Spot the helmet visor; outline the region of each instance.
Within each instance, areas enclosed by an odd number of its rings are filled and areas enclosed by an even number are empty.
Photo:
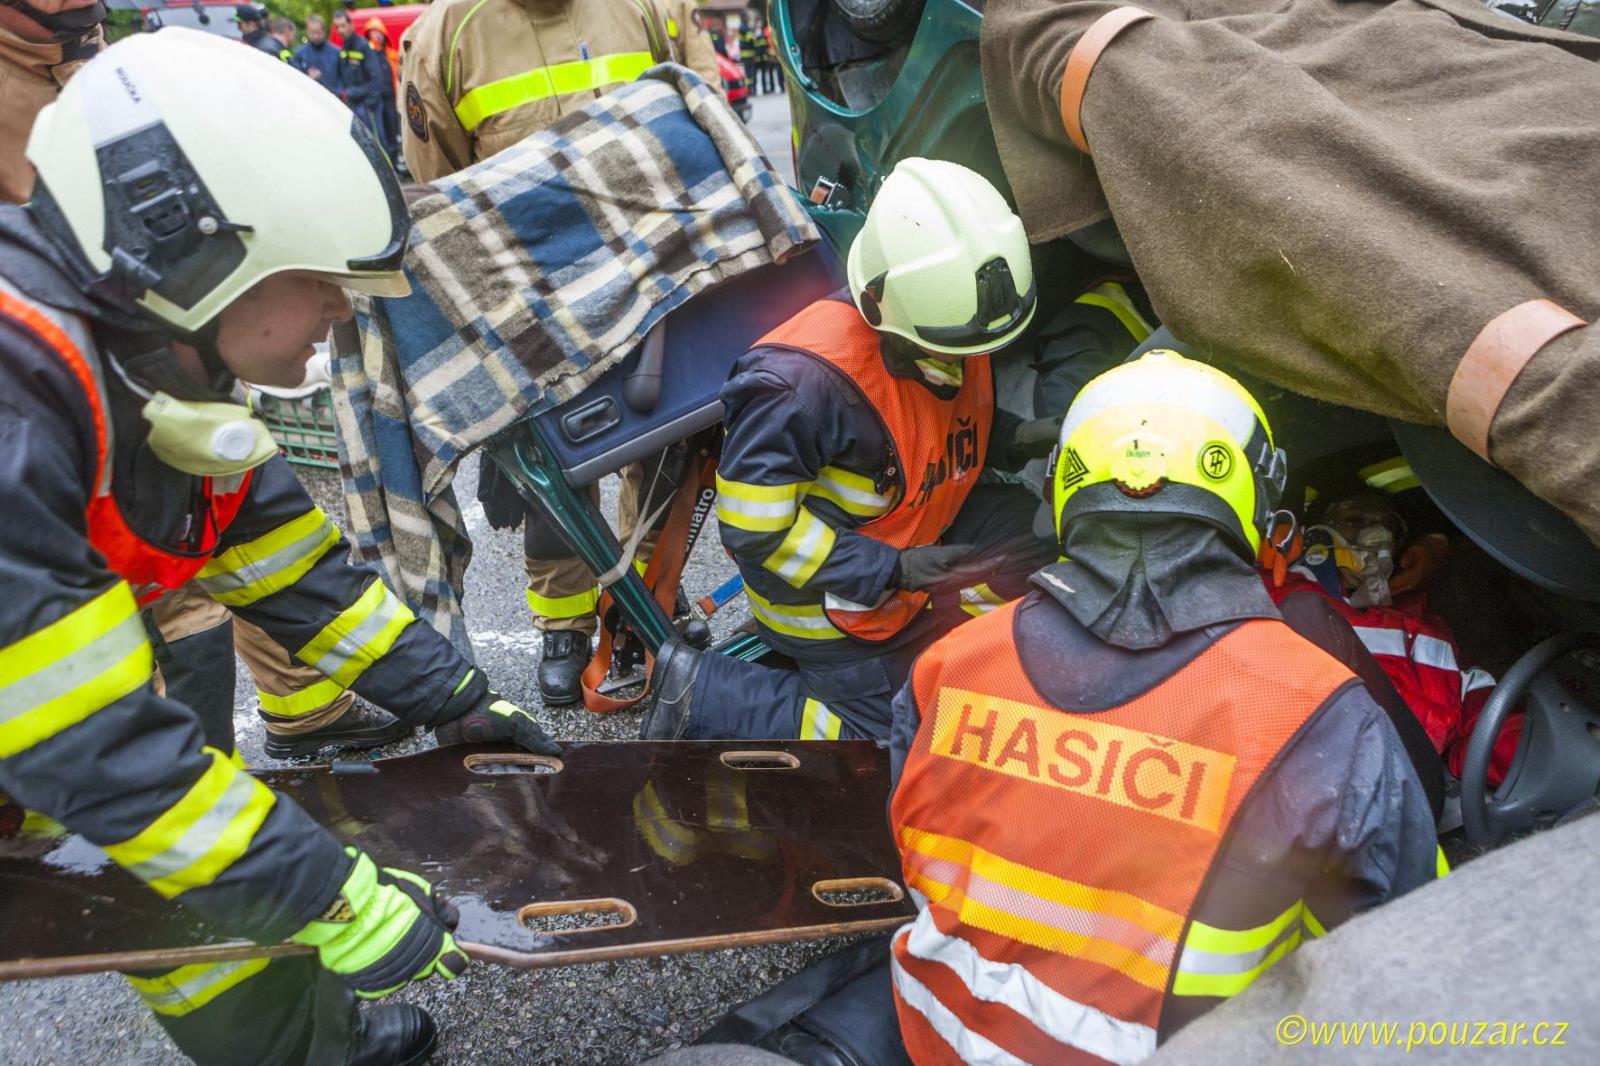
[[[986,346],[997,347],[1013,339],[1013,335],[1027,324],[1036,303],[1037,285],[1032,281],[1025,293],[1018,293],[1009,265],[1004,258],[996,257],[983,264],[975,274],[976,311],[965,323],[949,326],[913,326],[918,338],[930,345],[945,349],[973,349]]]

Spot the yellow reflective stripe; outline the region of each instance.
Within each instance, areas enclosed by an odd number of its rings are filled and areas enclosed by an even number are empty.
[[[719,521],[738,529],[754,532],[772,532],[788,528],[794,520],[800,496],[809,486],[805,483],[794,483],[782,485],[762,485],[732,481],[717,475],[716,482],[718,495],[717,514]]]
[[[1079,884],[1004,859],[964,841],[905,827],[901,833],[909,885],[963,923],[1019,942],[1104,965],[1153,990],[1164,991],[1182,917],[1130,894]]]
[[[906,848],[967,867],[988,880],[1024,891],[1039,898],[1125,920],[1159,936],[1175,941],[1182,931],[1183,916],[1130,893],[1096,887],[1064,879],[1002,858],[959,838],[944,836],[907,826],[902,828],[901,839]]]
[[[826,561],[835,546],[836,534],[830,526],[802,507],[789,533],[774,552],[761,563],[766,569],[776,574],[793,587],[802,589]]]
[[[0,757],[10,756],[54,736],[149,682],[153,672],[152,654],[134,597],[126,583],[120,582],[83,605],[0,651]]]
[[[455,113],[463,128],[469,133],[489,117],[532,102],[634,80],[655,64],[649,52],[609,54],[537,68],[478,86],[467,92],[455,106]]]
[[[1314,937],[1324,935],[1326,930],[1302,901],[1297,901],[1277,917],[1262,925],[1242,930],[1224,929],[1193,921],[1185,938],[1172,988],[1175,995],[1226,997],[1238,994],[1299,945],[1307,934]]]
[[[444,89],[447,96],[453,93],[453,77],[455,60],[459,38],[466,25],[487,0],[477,0],[476,4],[468,11],[451,36]]]
[[[671,38],[676,39],[679,35],[679,30],[677,21],[669,15],[666,20],[666,26],[668,34]]]
[[[148,1007],[156,1013],[174,1017],[182,1016],[205,1006],[220,995],[265,969],[270,961],[267,957],[214,963],[191,964],[153,978],[127,977],[129,983]]]
[[[238,769],[243,770],[247,769],[247,763],[239,751],[236,746],[229,755],[229,762]]]
[[[1153,331],[1123,287],[1116,282],[1106,282],[1080,295],[1075,302],[1105,309],[1115,316],[1136,342],[1143,342]]]
[[[252,604],[295,583],[339,540],[339,531],[319,507],[314,509],[262,536],[217,555],[198,572],[196,580],[216,601],[227,606],[244,606]]]
[[[1389,494],[1395,494],[1419,487],[1420,483],[1411,466],[1404,457],[1395,457],[1385,461],[1367,466],[1359,470],[1359,475],[1370,487]]]
[[[1449,874],[1450,870],[1450,866],[1446,857],[1441,847],[1436,847],[1436,877],[1441,878]],[[1318,933],[1319,936],[1323,934]]]
[[[220,750],[204,748],[212,763],[183,796],[136,836],[104,849],[114,861],[150,884],[160,894],[169,899],[193,888],[207,885],[244,854],[277,799],[274,794],[259,782],[237,768]]]
[[[821,604],[790,605],[772,603],[747,585],[746,594],[754,617],[774,632],[799,639],[820,640],[842,639],[844,635],[829,621]]]
[[[563,597],[546,597],[531,589],[527,589],[527,602],[534,616],[552,620],[561,620],[585,617],[596,612],[600,592],[597,586],[583,592]]]
[[[324,679],[296,692],[286,695],[271,694],[257,688],[257,694],[262,710],[279,717],[300,717],[328,707],[347,689],[331,679]]]
[[[1274,942],[1291,926],[1299,925],[1303,911],[1303,902],[1297,901],[1282,913],[1263,925],[1241,930],[1226,929],[1208,925],[1197,920],[1192,922],[1184,943],[1185,947],[1216,954],[1241,954],[1258,951]]]
[[[814,699],[806,698],[798,739],[807,740],[839,740],[842,724],[842,720],[825,705]]]
[[[985,583],[979,583],[978,585],[961,589],[959,595],[962,610],[975,618],[998,608],[1007,602],[1005,598],[996,593]]]
[[[297,657],[337,684],[348,687],[374,662],[388,652],[400,634],[415,618],[409,608],[388,590],[384,582],[378,580],[369,585],[361,597],[332,620],[309,642],[297,652]]]
[[[838,467],[824,466],[818,473],[817,479],[808,489],[807,496],[821,498],[833,504],[846,513],[854,516],[869,518],[880,516],[893,508],[893,497],[877,493],[871,478]]]

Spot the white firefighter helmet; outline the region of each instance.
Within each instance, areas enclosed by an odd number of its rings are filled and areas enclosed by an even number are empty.
[[[847,273],[852,296],[865,319],[878,330],[895,334],[930,352],[959,357],[992,352],[1011,342],[1027,327],[1036,307],[1036,291],[1028,243],[1022,222],[991,183],[977,172],[953,162],[909,157],[900,161],[883,183],[848,254]]]
[[[314,273],[343,286],[376,295],[399,296],[410,291],[400,270],[409,224],[397,177],[369,130],[331,93],[284,62],[221,37],[176,27],[127,37],[88,62],[36,119],[26,152],[39,174],[31,210],[48,232],[71,243],[109,288],[180,331],[196,331],[264,277],[291,270]]]

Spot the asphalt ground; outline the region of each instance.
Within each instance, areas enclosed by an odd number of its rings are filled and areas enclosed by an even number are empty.
[[[723,1013],[844,943],[834,940],[607,963],[545,971],[523,971],[478,964],[454,982],[421,984],[394,997],[429,1009],[443,1030],[435,1064],[555,1063],[588,1064],[634,1063],[692,1041]],[[80,1066],[85,1063],[160,1065],[186,1062],[120,976],[102,975],[0,985],[0,1064],[7,1066]],[[636,739],[639,714],[595,715],[580,709],[548,710],[539,703],[535,675],[540,642],[530,626],[525,597],[520,533],[490,531],[474,498],[477,459],[468,459],[456,485],[476,551],[467,575],[466,611],[477,660],[502,693],[533,713],[558,738],[588,740]],[[792,181],[786,96],[757,96],[751,128],[783,177]],[[683,584],[693,597],[708,592],[734,573],[711,523],[687,569]],[[241,752],[252,765],[273,765],[262,753],[264,738],[249,677],[239,668],[235,720]],[[333,472],[305,471],[302,477],[318,502],[333,516],[344,513],[337,477]],[[748,617],[742,597],[713,617],[713,632],[720,639]],[[431,736],[421,735],[376,753],[388,757],[432,746]],[[605,513],[614,516],[617,482],[611,477],[601,486]]]

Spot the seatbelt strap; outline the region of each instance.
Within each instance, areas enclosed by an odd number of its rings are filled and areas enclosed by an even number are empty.
[[[701,465],[697,477],[686,480],[673,497],[669,514],[642,578],[670,618],[688,557],[705,522],[694,520],[699,502],[709,489],[714,490],[717,461],[715,455],[707,455]],[[599,692],[609,670],[616,636],[606,622],[613,600],[608,586],[602,593],[596,610],[601,621],[600,637],[593,657],[580,677],[584,704],[591,713],[610,714],[633,707],[649,693],[649,676],[653,669],[654,655],[647,651],[645,660],[646,682],[640,694],[622,700]],[[630,553],[624,553],[625,565],[631,565]],[[648,528],[648,521],[641,523],[641,528]]]

